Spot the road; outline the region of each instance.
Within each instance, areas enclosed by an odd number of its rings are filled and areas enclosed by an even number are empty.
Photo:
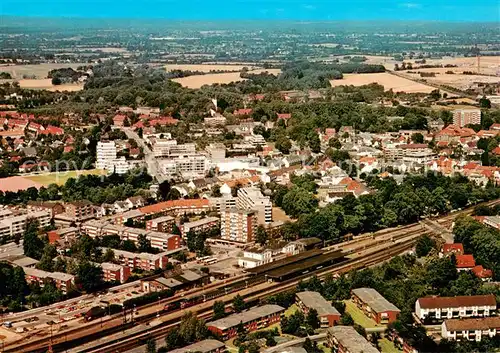
[[[123,128],[123,130],[129,139],[133,139],[137,142],[138,146],[142,147],[147,168],[148,174],[155,178],[159,184],[168,179],[161,173],[161,172],[157,161],[152,151],[142,138],[134,131],[130,128]]]

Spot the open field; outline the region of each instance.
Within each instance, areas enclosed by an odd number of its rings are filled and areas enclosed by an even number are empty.
[[[385,338],[379,340],[379,343],[382,353],[398,353],[402,352],[401,350],[397,349],[394,345],[394,343]]]
[[[435,89],[435,88],[416,82],[387,73],[371,73],[367,74],[345,74],[343,79],[339,80],[331,80],[330,83],[333,87],[337,86],[346,85],[361,86],[373,83],[377,83],[384,86],[385,90],[391,89],[395,92],[418,93],[429,93]]]
[[[179,70],[184,70],[205,72],[218,71],[240,71],[245,67],[251,70],[258,68],[250,65],[235,65],[227,64],[229,65],[219,64],[169,64],[165,66],[166,71]]]
[[[211,74],[201,75],[197,75],[181,78],[171,80],[177,82],[186,87],[195,89],[200,88],[204,85],[221,84],[228,84],[234,82],[242,81],[246,80],[240,77],[240,72],[233,72],[229,73]],[[250,71],[252,73],[258,74],[266,71],[270,73],[277,75],[282,71],[278,69],[259,69]]]
[[[24,178],[43,185],[47,186],[53,183],[60,185],[65,184],[68,179],[72,178],[76,178],[81,175],[90,175],[88,174],[98,175],[102,174],[102,170],[94,169],[92,170],[73,171],[63,172],[58,172],[27,176]]]
[[[76,69],[78,66],[89,65],[84,63],[46,63],[44,64],[20,65],[0,65],[0,72],[7,72],[11,74],[14,79],[18,80],[23,79],[24,75],[30,76],[34,76],[37,78],[43,79],[47,78],[48,72],[54,69],[63,68],[71,68]]]
[[[32,89],[43,89],[51,91],[78,91],[82,90],[84,85],[75,83],[67,84],[56,85],[52,85],[51,79],[22,79],[18,81],[21,88]]]
[[[491,76],[473,75],[466,75],[462,74],[463,69],[453,68],[440,68],[436,69],[420,69],[417,71],[426,72],[432,72],[436,73],[436,77],[426,77],[422,78],[429,82],[433,84],[448,85],[457,88],[461,90],[466,90],[470,88],[476,84],[474,83],[500,83],[500,77]],[[421,79],[420,74],[406,73],[411,77]],[[454,74],[446,74],[445,71],[450,71],[457,72]]]

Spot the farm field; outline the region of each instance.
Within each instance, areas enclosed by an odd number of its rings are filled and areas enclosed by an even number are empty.
[[[250,70],[256,69],[258,67],[251,65],[242,65],[226,64],[228,65],[220,64],[169,64],[165,66],[166,71],[179,70],[184,70],[205,72],[218,71],[240,71],[246,67]]]
[[[23,178],[33,181],[33,182],[47,186],[53,183],[60,185],[65,184],[68,179],[72,178],[76,178],[81,175],[101,175],[103,171],[96,169],[91,170],[74,171],[62,172],[57,172],[35,175],[26,176]]]
[[[373,83],[377,83],[384,86],[385,90],[391,89],[395,92],[418,93],[429,93],[435,89],[435,88],[416,82],[387,73],[370,73],[368,74],[345,74],[343,79],[339,80],[330,80],[330,84],[334,87],[336,86],[347,85],[359,86],[366,85]]]
[[[51,79],[22,79],[18,81],[21,88],[32,89],[43,89],[51,91],[78,91],[82,90],[84,85],[75,83],[67,84],[56,85],[52,85]]]
[[[229,73],[210,74],[202,75],[197,75],[181,78],[171,80],[177,82],[183,86],[194,89],[200,88],[204,85],[221,84],[228,84],[232,82],[244,81],[246,79],[240,78],[240,72],[233,72]],[[258,74],[266,71],[270,73],[277,75],[282,71],[278,69],[258,69],[250,71],[252,73]]]
[[[11,74],[14,79],[18,80],[23,79],[24,75],[30,76],[34,76],[39,79],[43,79],[47,78],[48,72],[54,69],[63,68],[71,68],[75,69],[80,66],[89,64],[83,63],[46,63],[44,64],[20,65],[0,65],[0,72],[7,72]]]
[[[423,72],[432,72],[436,73],[436,77],[426,77],[422,78],[430,83],[444,85],[448,85],[462,90],[466,90],[478,82],[483,83],[500,83],[500,77],[491,76],[473,75],[465,75],[460,73],[465,70],[462,69],[456,70],[459,68],[447,68],[445,69],[442,68],[438,69],[423,69],[417,70]],[[415,74],[405,73],[414,78],[419,79],[421,78],[419,74]],[[453,71],[458,73],[452,74],[446,74],[445,71]]]

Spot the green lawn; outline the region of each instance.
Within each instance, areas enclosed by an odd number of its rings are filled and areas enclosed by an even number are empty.
[[[379,340],[379,343],[382,353],[398,353],[403,352],[394,346],[393,342],[390,341],[386,338],[384,338]]]
[[[346,305],[346,312],[348,312],[352,317],[355,322],[356,323],[365,328],[370,328],[379,327],[382,325],[379,325],[373,320],[366,316],[351,300],[346,300],[348,301],[344,301]]]
[[[327,347],[322,344],[319,344],[318,347],[325,353],[331,353],[331,348]]]
[[[286,310],[284,314],[287,318],[291,316],[293,314],[298,310],[298,308],[296,304],[291,305],[287,310]]]
[[[47,186],[53,183],[60,185],[65,184],[68,179],[72,178],[76,178],[80,175],[87,175],[91,174],[95,175],[99,175],[103,173],[103,171],[96,169],[91,170],[73,171],[63,172],[59,172],[47,173],[39,175],[35,175],[27,176],[25,178],[40,184]]]

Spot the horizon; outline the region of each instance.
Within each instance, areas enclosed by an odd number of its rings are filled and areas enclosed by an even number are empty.
[[[406,22],[410,21],[467,23],[476,22],[487,23],[500,21],[500,6],[496,0],[484,0],[478,5],[465,0],[443,0],[439,1],[425,0],[380,0],[375,3],[369,0],[311,0],[306,2],[295,0],[288,1],[282,0],[265,1],[261,0],[232,1],[226,0],[217,0],[209,3],[205,2],[200,3],[196,0],[189,0],[181,3],[170,0],[155,0],[141,3],[130,1],[103,0],[92,2],[80,0],[69,0],[62,5],[60,0],[39,1],[35,0],[4,0],[0,9],[1,17],[13,17],[59,19],[102,19],[204,21],[307,21],[311,22],[336,21],[391,21]]]

